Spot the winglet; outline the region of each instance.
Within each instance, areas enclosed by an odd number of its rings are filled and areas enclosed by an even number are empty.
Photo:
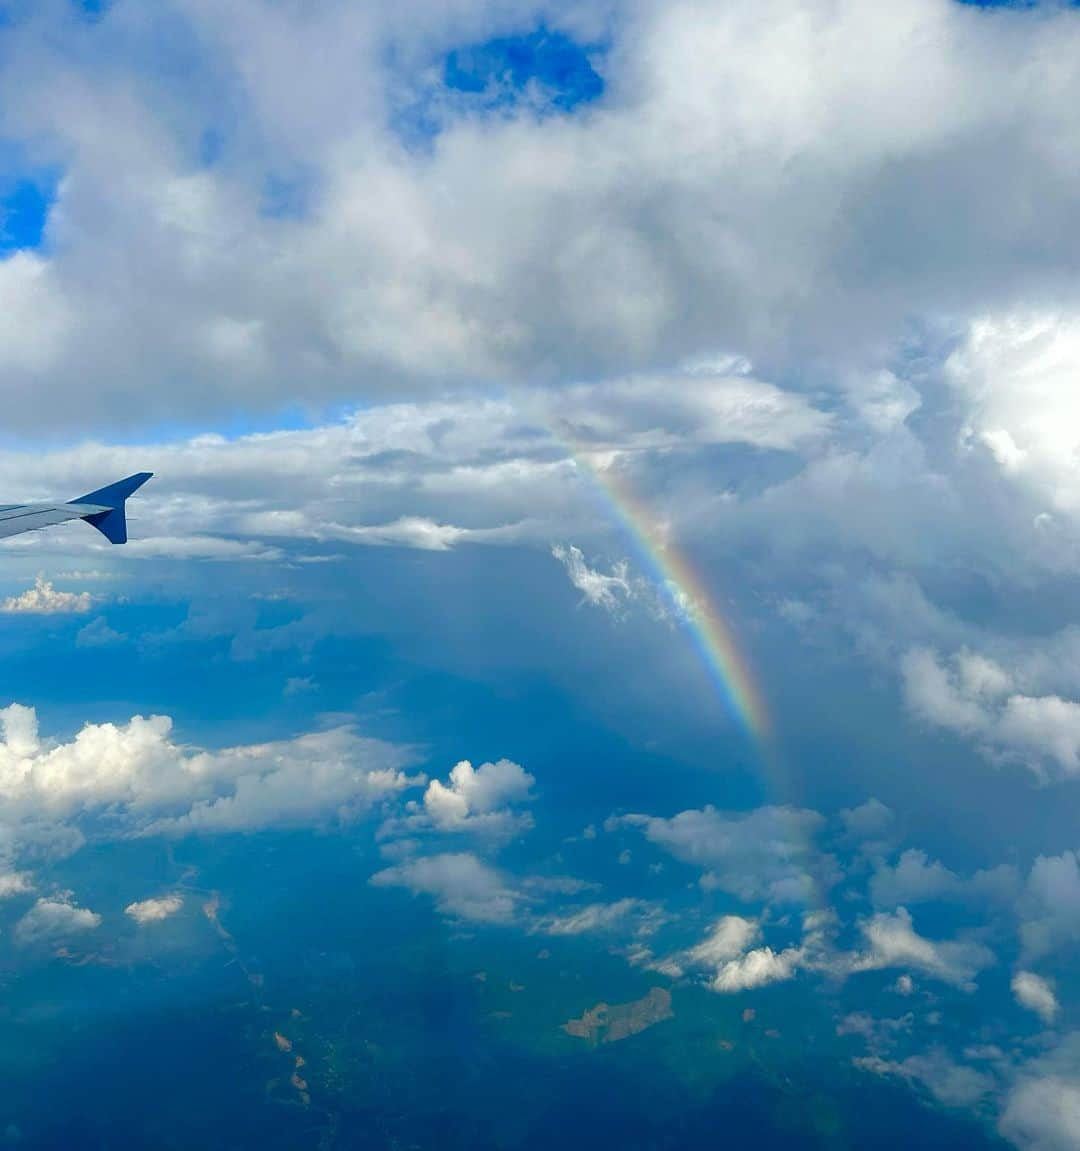
[[[110,509],[85,516],[85,520],[99,530],[112,544],[122,544],[127,542],[127,532],[125,508],[125,500],[153,476],[152,472],[140,472],[69,502],[75,504],[89,504]]]

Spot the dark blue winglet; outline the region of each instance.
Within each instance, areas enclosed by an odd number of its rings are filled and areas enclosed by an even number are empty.
[[[125,509],[125,500],[152,477],[153,473],[144,472],[135,474],[69,502],[73,504],[92,504],[112,509],[82,517],[99,530],[112,544],[122,544],[127,542],[127,531]]]

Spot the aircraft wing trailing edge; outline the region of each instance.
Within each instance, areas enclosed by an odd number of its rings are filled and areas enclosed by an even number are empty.
[[[0,505],[0,539],[81,518],[94,526],[113,544],[124,544],[127,540],[125,500],[153,476],[151,472],[140,472],[66,503],[50,504]]]

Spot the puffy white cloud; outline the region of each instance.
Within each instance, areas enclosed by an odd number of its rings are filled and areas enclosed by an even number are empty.
[[[686,810],[669,819],[633,814],[615,818],[609,825],[641,828],[647,839],[683,862],[705,869],[701,884],[707,888],[726,891],[746,901],[769,899],[784,903],[801,903],[813,898],[816,883],[809,870],[819,862],[811,840],[825,822],[817,812],[790,807],[765,806],[746,813],[725,813],[709,805],[701,810]]]
[[[324,1],[298,15],[277,5],[249,3],[224,16],[198,4],[172,15],[189,51],[182,101],[172,73],[125,63],[157,59],[154,23],[111,8],[101,20],[122,32],[131,54],[109,62],[110,84],[74,20],[54,28],[51,8],[21,10],[13,24],[3,103],[10,133],[68,164],[50,220],[50,256],[16,255],[2,264],[12,422],[109,417],[130,407],[173,414],[290,402],[298,377],[318,401],[354,396],[358,379],[371,388],[444,386],[446,380],[526,381],[644,371],[722,346],[781,359],[850,355],[895,336],[910,315],[968,313],[1061,288],[1076,256],[1068,229],[1076,131],[1060,111],[1075,104],[1076,22],[1064,7],[1035,20],[932,0],[870,10],[852,0],[768,0],[748,15],[714,2],[624,3],[593,13],[558,1],[537,9],[518,3],[415,7],[409,21],[385,2],[355,11]],[[590,115],[541,115],[531,99],[488,116],[442,82],[441,55],[465,41],[532,28],[537,22],[606,40],[604,101]],[[190,143],[226,104],[233,109],[228,164],[203,165]],[[440,129],[431,148],[409,148],[393,135],[394,112],[418,104]],[[296,212],[267,212],[265,182],[279,173],[304,173]],[[880,424],[899,419],[907,402],[870,395],[863,407]],[[320,65],[298,79],[289,44]],[[1017,214],[1016,203],[1040,203],[1040,213]]]
[[[39,575],[36,580],[34,587],[14,596],[6,598],[0,605],[0,612],[7,614],[77,614],[89,612],[93,604],[93,598],[89,592],[74,592],[57,590],[50,581]]]
[[[1059,1009],[1059,1005],[1053,987],[1046,979],[1028,971],[1018,971],[1011,980],[1011,988],[1018,1003],[1022,1006],[1038,1014],[1047,1025],[1052,1024]]]
[[[650,966],[674,977],[681,976],[686,968],[707,971],[706,986],[720,994],[733,994],[793,978],[799,968],[806,964],[808,956],[807,948],[788,948],[778,953],[768,946],[752,947],[761,937],[760,921],[730,914],[717,921],[700,943],[663,961]]]
[[[348,726],[304,735],[289,740],[207,752],[173,742],[171,720],[166,716],[134,717],[125,724],[88,723],[68,742],[41,740],[35,709],[16,704],[0,710],[0,793],[4,806],[0,828],[15,850],[63,827],[93,835],[170,834],[248,830],[275,825],[311,825],[347,820],[416,782],[400,770],[410,759],[406,750],[360,736]]]
[[[452,767],[447,784],[435,778],[430,781],[423,797],[424,812],[434,827],[441,831],[475,830],[495,832],[501,834],[531,826],[531,815],[512,812],[511,807],[528,801],[535,779],[517,763],[503,759],[482,764],[476,769],[465,759]]]
[[[505,923],[513,920],[520,901],[520,895],[500,873],[471,853],[444,853],[410,860],[375,873],[369,881],[376,886],[402,886],[416,894],[427,895],[434,899],[438,909],[444,914],[478,922]]]
[[[183,906],[183,897],[176,894],[165,895],[131,903],[124,909],[125,913],[140,925],[161,921],[177,913]]]
[[[39,898],[31,909],[22,916],[15,926],[15,939],[23,944],[47,943],[64,939],[100,927],[102,917],[86,908],[78,907],[69,893],[56,896]]]
[[[975,941],[932,941],[915,932],[911,915],[906,908],[900,907],[893,913],[878,913],[860,925],[870,950],[848,959],[848,969],[855,972],[901,967],[911,968],[968,992],[975,991],[974,979],[978,972],[994,963],[994,957],[987,947]]]
[[[708,986],[713,990],[721,993],[730,994],[753,989],[776,982],[787,981],[794,976],[802,960],[802,952],[798,949],[787,949],[779,953],[766,946],[748,952],[721,965]]]
[[[1080,317],[1064,313],[988,315],[973,324],[963,343],[948,358],[945,378],[966,399],[969,424],[965,431],[970,446],[982,446],[1006,475],[1028,486],[1050,509],[1074,515],[1080,511],[1080,472],[1076,463],[1080,447],[1080,405],[1074,381],[1080,368]]]

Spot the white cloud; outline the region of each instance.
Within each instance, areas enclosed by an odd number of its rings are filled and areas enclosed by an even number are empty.
[[[12,896],[29,892],[34,889],[32,877],[29,873],[8,871],[0,873],[0,899],[5,899]]]
[[[1037,774],[1069,779],[1080,774],[1080,703],[1053,695],[1035,697],[1011,690],[1012,680],[1005,671],[987,659],[962,652],[955,661],[955,671],[941,662],[935,652],[924,649],[909,650],[900,663],[907,704],[920,719],[975,739],[991,758],[1021,761]]]
[[[926,1054],[910,1056],[902,1061],[889,1061],[877,1056],[856,1058],[853,1062],[859,1068],[883,1076],[892,1076],[924,1086],[937,1101],[949,1107],[974,1108],[995,1090],[996,1082],[990,1075],[954,1061],[944,1050],[936,1048]]]
[[[632,814],[609,821],[612,826],[639,827],[648,839],[681,861],[705,869],[701,882],[706,889],[724,890],[746,901],[768,899],[783,903],[799,903],[814,898],[815,882],[809,870],[819,862],[811,840],[824,822],[819,813],[799,808],[765,806],[746,813],[724,813],[708,805],[705,809],[684,811],[669,819]]]
[[[93,598],[89,592],[69,592],[55,589],[52,583],[39,575],[36,580],[34,587],[14,596],[6,598],[0,605],[0,612],[8,614],[81,614],[90,611],[93,604]]]
[[[24,944],[46,943],[61,940],[99,927],[103,917],[85,908],[78,907],[69,894],[45,898],[39,898],[31,909],[25,913],[15,926],[15,937],[18,942]]]
[[[795,975],[803,957],[800,949],[787,949],[777,954],[769,947],[762,947],[722,964],[709,984],[711,989],[721,993],[730,994],[753,989],[775,982],[787,981]]]
[[[961,877],[919,849],[906,849],[893,866],[878,859],[869,886],[870,898],[877,907],[887,907],[938,900],[993,901],[1012,904],[1019,893],[1021,882],[1015,868],[1003,864],[993,869],[980,871],[967,878]]]
[[[289,740],[206,752],[173,742],[171,720],[166,716],[134,717],[125,724],[87,723],[68,743],[41,739],[35,710],[14,703],[0,712],[0,797],[3,801],[0,830],[17,848],[64,827],[91,835],[172,834],[250,830],[273,825],[315,825],[348,820],[415,783],[400,769],[410,760],[407,750],[361,736],[346,726]]]
[[[133,902],[124,909],[125,913],[140,925],[161,921],[177,913],[183,907],[183,897],[175,894],[149,898],[145,900]]]
[[[968,442],[983,447],[1007,476],[1025,485],[1051,509],[1074,515],[1080,511],[1080,474],[1076,463],[1080,449],[1080,405],[1075,384],[1080,365],[1080,319],[1076,315],[1027,313],[984,317],[973,324],[964,342],[951,355],[946,365],[946,378],[968,403]]]
[[[587,566],[581,550],[576,547],[552,546],[552,555],[565,566],[571,582],[582,593],[583,601],[615,613],[635,594],[629,578],[627,562],[621,561],[615,564],[610,575]]]
[[[477,830],[505,834],[531,826],[531,816],[527,813],[515,813],[509,808],[529,801],[535,779],[517,763],[504,759],[482,764],[476,769],[466,759],[453,766],[446,784],[437,779],[431,780],[423,796],[423,810],[434,828],[441,831]]]
[[[1020,905],[1021,923],[1020,932],[1026,960],[1038,959],[1064,946],[1080,940],[1080,862],[1075,851],[1065,851],[1057,856],[1040,856],[1033,863]]]
[[[849,959],[849,970],[856,972],[902,967],[910,968],[969,992],[976,990],[974,980],[979,971],[995,963],[993,954],[983,944],[973,941],[931,941],[915,932],[911,915],[906,908],[900,907],[893,913],[878,913],[860,925],[870,950]]]
[[[704,940],[686,952],[687,960],[696,965],[717,967],[743,954],[760,935],[760,926],[757,921],[734,915],[721,917]]]
[[[1059,1009],[1059,1005],[1052,985],[1045,979],[1032,972],[1020,971],[1013,976],[1011,987],[1017,1002],[1022,1006],[1038,1014],[1047,1025],[1052,1024]]]
[[[414,894],[424,894],[434,899],[438,909],[444,914],[478,922],[505,923],[513,920],[521,897],[500,873],[470,853],[445,853],[411,860],[385,869],[372,876],[370,882],[377,886],[399,886],[407,888]]]
[[[760,921],[730,914],[718,920],[700,943],[659,963],[650,964],[653,968],[677,978],[688,968],[708,971],[706,984],[711,990],[724,994],[732,994],[791,979],[806,962],[808,954],[804,948],[788,948],[778,953],[768,946],[751,948],[761,937]]]
[[[655,910],[652,906],[636,898],[624,898],[610,903],[595,903],[564,913],[541,918],[536,925],[536,931],[555,936],[568,936],[610,931],[623,926],[629,918],[647,915]]]
[[[46,257],[20,253],[2,262],[12,426],[63,420],[75,426],[130,410],[177,415],[288,404],[301,377],[314,404],[355,397],[358,380],[372,389],[637,374],[726,346],[780,360],[857,357],[902,332],[907,316],[960,314],[1062,291],[1076,254],[1069,234],[1075,129],[1059,113],[1077,101],[1075,21],[1064,7],[1025,21],[933,0],[870,9],[851,0],[768,0],[749,14],[712,3],[627,3],[595,12],[557,2],[540,14],[547,25],[606,40],[604,103],[595,115],[540,115],[530,99],[486,116],[442,82],[441,56],[455,45],[536,25],[535,8],[513,3],[413,7],[409,21],[392,5],[311,4],[301,18],[277,5],[250,4],[224,15],[198,5],[174,14],[176,35],[192,46],[182,88],[167,69],[139,70],[130,62],[156,58],[155,25],[110,9],[101,21],[121,30],[130,52],[105,65],[85,48],[78,24],[33,6],[13,22],[3,104],[20,138],[68,164],[49,226],[61,239]],[[225,104],[240,109],[230,133],[230,163],[206,166],[193,154],[188,135]],[[308,207],[285,218],[264,210],[266,173],[305,172]],[[441,129],[432,149],[407,148],[393,133],[394,111],[418,103]],[[879,383],[861,402],[867,419],[889,428],[911,407],[903,392]],[[958,357],[957,386],[973,390],[1002,355],[981,343]],[[980,428],[1011,427],[1010,414],[988,403]],[[295,43],[314,64],[296,74]],[[1039,213],[1017,214],[1016,203],[1039,203]],[[168,115],[183,94],[185,117]]]
[[[1072,1032],[1058,1045],[1020,1068],[1005,1097],[999,1125],[1000,1133],[1023,1151],[1070,1151],[1080,1143],[1080,1033]]]
[[[1080,1142],[1080,1081],[1048,1077],[1022,1079],[1009,1093],[999,1126],[1002,1135],[1024,1151],[1072,1151]]]

